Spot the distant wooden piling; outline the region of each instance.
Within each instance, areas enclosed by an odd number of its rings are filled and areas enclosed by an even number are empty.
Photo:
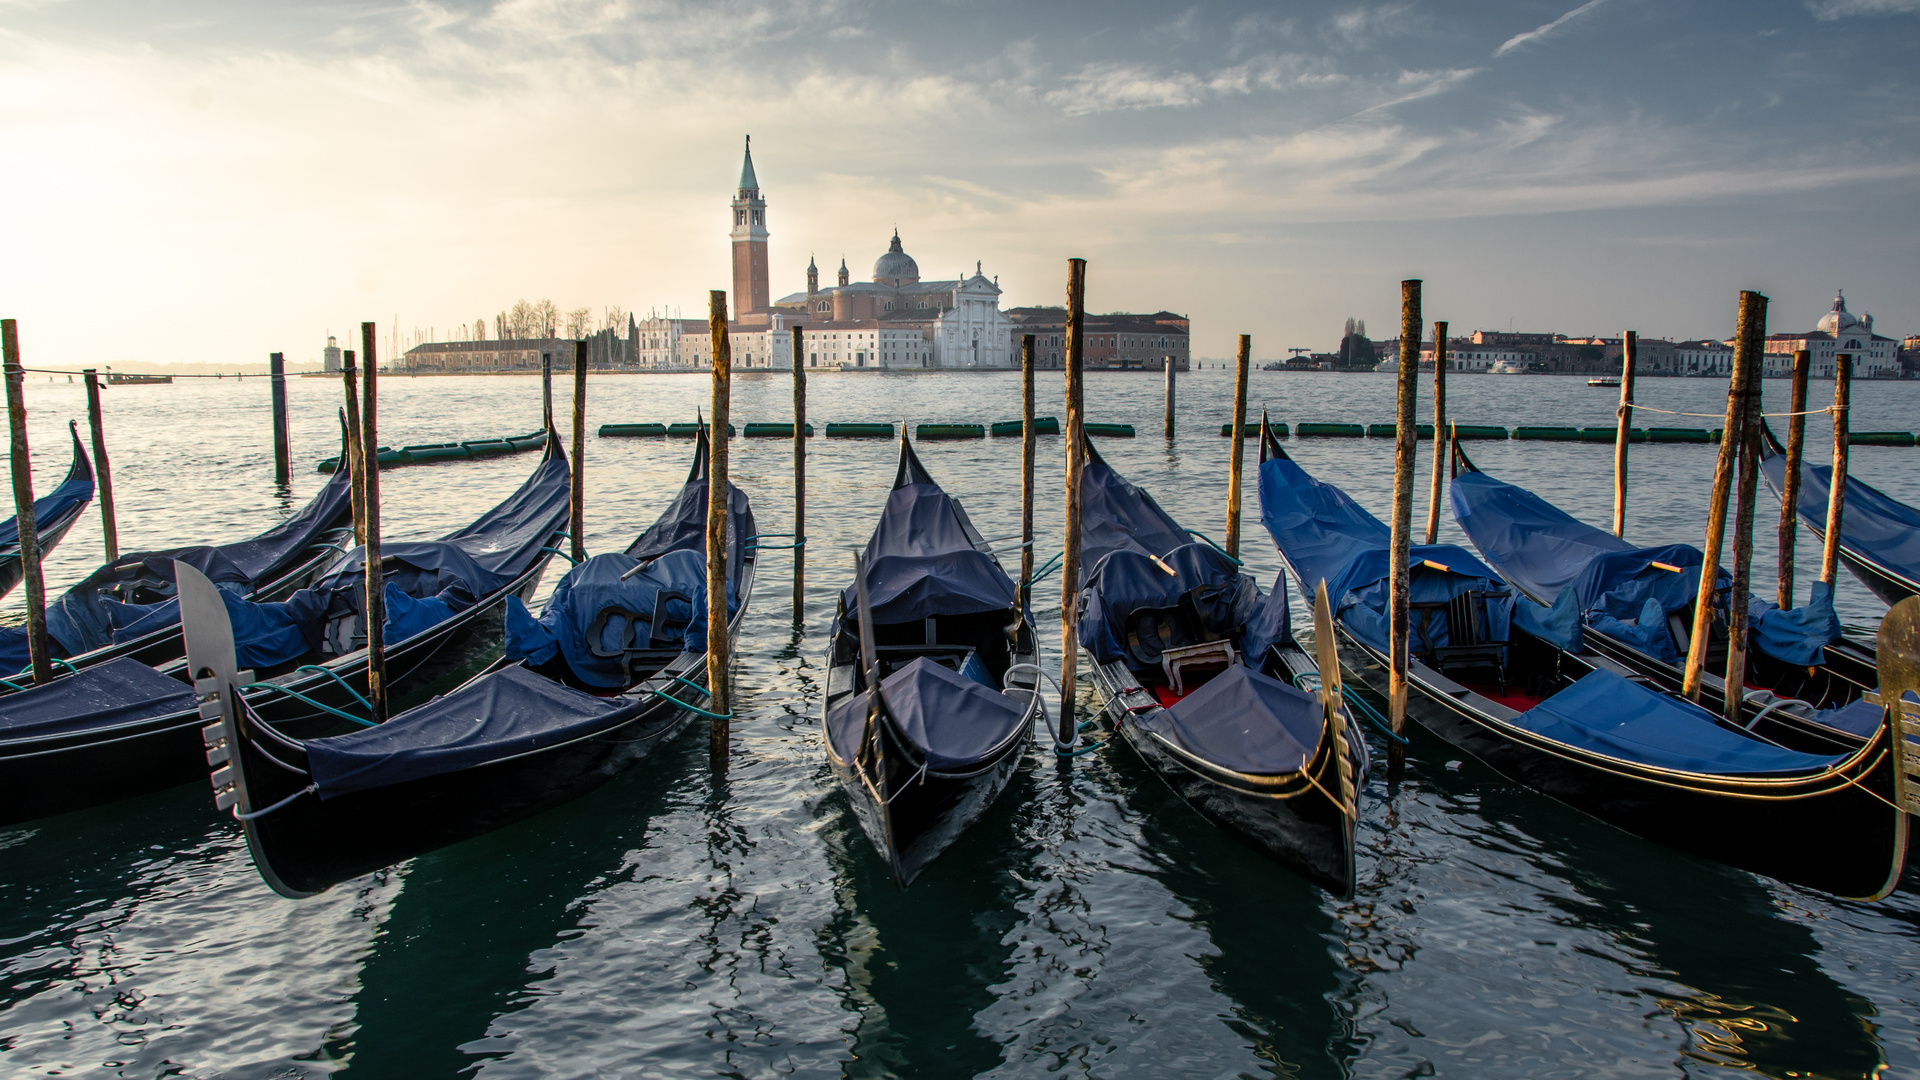
[[[375,323],[364,321],[361,325],[363,353],[360,456],[365,528],[365,612],[367,647],[368,696],[371,707],[371,717],[376,724],[384,722],[388,714],[387,688],[384,661],[384,572],[381,553],[377,410],[377,360]]]
[[[1634,385],[1637,356],[1637,331],[1625,331],[1623,335],[1622,371],[1620,403],[1617,410],[1617,424],[1614,469],[1614,498],[1612,531],[1617,538],[1624,535],[1625,516],[1628,485],[1629,446],[1634,397]]]
[[[1441,504],[1445,498],[1445,469],[1449,454],[1451,432],[1446,421],[1446,351],[1449,322],[1437,320],[1434,324],[1435,351],[1434,392],[1434,445],[1428,516],[1425,533],[1424,544],[1437,544]]]
[[[584,339],[576,341],[573,367],[572,444],[569,529],[572,560],[576,565],[587,558],[584,540],[584,467],[586,422],[585,415],[586,380],[588,362],[588,342]]]
[[[1402,282],[1402,328],[1397,380],[1395,461],[1390,546],[1389,724],[1394,734],[1404,738],[1408,693],[1410,618],[1410,554],[1412,498],[1417,450],[1417,425],[1416,408],[1419,353],[1423,327],[1421,279],[1409,279]],[[1404,766],[1403,742],[1396,740],[1389,743],[1389,770],[1395,772]]]
[[[1081,543],[1081,501],[1080,482],[1085,460],[1083,399],[1084,339],[1084,300],[1086,259],[1072,258],[1068,260],[1065,366],[1066,454],[1064,544],[1062,559],[1062,674],[1059,688],[1061,696],[1056,743],[1058,748],[1071,748],[1077,737],[1076,688],[1079,642],[1077,620]]]
[[[110,466],[104,435],[104,428],[100,394],[101,385],[95,369],[84,370],[96,484],[96,495],[101,512],[105,561],[112,562],[118,558],[117,525]]]
[[[46,684],[53,676],[45,620],[45,595],[33,494],[24,398],[24,369],[20,359],[16,319],[2,319],[0,323],[0,356],[3,360],[11,441],[11,474],[18,532],[18,544],[24,582],[30,664],[35,684]]]
[[[803,327],[796,323],[792,328],[792,358],[793,380],[795,515],[794,520],[794,583],[793,601],[796,622],[803,617],[804,593],[804,569],[806,530],[807,390],[805,373]]]
[[[1174,356],[1167,355],[1164,362],[1164,437],[1168,440],[1174,440],[1176,433],[1176,386],[1177,364]]]
[[[1682,687],[1683,694],[1696,703],[1700,700],[1702,674],[1712,617],[1715,588],[1725,534],[1730,496],[1737,460],[1743,446],[1745,424],[1751,413],[1749,395],[1758,392],[1761,347],[1763,343],[1767,298],[1756,292],[1744,290],[1740,295],[1735,351],[1722,438],[1717,457],[1703,547],[1704,561],[1700,571]],[[1740,692],[1738,683],[1727,690],[1736,699]],[[1734,606],[1740,606],[1739,597],[1734,597]]]
[[[1242,509],[1242,496],[1246,417],[1250,363],[1250,335],[1239,335],[1236,359],[1236,374],[1229,469],[1229,482],[1225,549],[1229,558],[1238,559]]]
[[[554,420],[552,398],[552,352],[542,352],[541,359],[543,429],[550,431],[554,430]]]
[[[367,534],[362,473],[367,465],[361,449],[362,436],[358,395],[359,391],[355,350],[343,350],[342,374],[345,390],[345,414],[346,442],[343,452],[348,473],[355,545],[365,543]],[[373,462],[377,469],[377,449]]]
[[[1795,549],[1797,545],[1798,519],[1797,504],[1801,483],[1800,471],[1804,456],[1805,416],[1810,370],[1810,351],[1797,349],[1793,355],[1788,432],[1783,473],[1781,515],[1778,534],[1777,606],[1784,610],[1794,607]]]
[[[269,361],[275,471],[275,483],[286,488],[291,482],[291,468],[288,423],[288,405],[285,376],[284,353],[276,352],[270,354]]]
[[[1833,414],[1834,435],[1829,501],[1826,519],[1821,574],[1821,580],[1831,590],[1836,588],[1850,447],[1850,382],[1854,357],[1846,352],[1835,356],[1835,380]]]
[[[1763,392],[1760,367],[1764,348],[1764,326],[1757,331],[1752,350],[1755,357],[1742,439],[1739,449],[1733,524],[1733,562],[1726,665],[1724,672],[1725,685],[1728,689],[1723,701],[1723,714],[1729,723],[1740,724],[1749,635],[1749,616],[1744,598],[1750,594],[1753,538],[1758,486],[1761,437],[1760,433]]]
[[[1023,613],[1030,608],[1030,590],[1034,567],[1034,484],[1036,448],[1035,413],[1035,389],[1036,335],[1024,334],[1021,343],[1022,391],[1021,541],[1020,599]]]
[[[718,718],[710,720],[710,765],[716,776],[726,773],[730,738],[731,697],[729,680],[731,656],[727,595],[728,537],[729,528],[728,433],[730,421],[730,378],[731,358],[726,291],[710,291],[709,323],[711,346],[711,427],[708,480],[709,490],[706,535],[708,629],[708,679],[712,711]]]

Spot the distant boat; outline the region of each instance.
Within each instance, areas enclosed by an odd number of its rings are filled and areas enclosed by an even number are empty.
[[[1622,384],[1620,378],[1606,377],[1588,379],[1587,384],[1591,387],[1618,387]]]
[[[1495,362],[1488,370],[1488,374],[1501,375],[1517,375],[1530,373],[1526,363],[1516,360],[1506,359]]]
[[[173,380],[171,375],[131,374],[115,374],[109,369],[106,376],[107,385],[171,384]]]

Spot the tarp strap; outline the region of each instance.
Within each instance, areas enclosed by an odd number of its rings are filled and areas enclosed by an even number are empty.
[[[241,690],[261,690],[281,693],[328,713],[366,727],[378,726],[374,721],[359,717],[315,700],[289,688],[278,684],[257,682],[244,685]]]
[[[330,679],[341,687],[371,714],[372,710],[371,703],[333,670],[319,665],[302,665],[296,672],[312,672],[320,674]]]
[[[317,783],[311,783],[304,788],[260,810],[244,813],[240,811],[237,805],[233,808],[232,814],[236,819],[244,822],[257,819],[283,808],[299,798],[305,795],[317,792]]]

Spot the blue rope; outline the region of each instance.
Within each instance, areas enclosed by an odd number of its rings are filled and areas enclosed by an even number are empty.
[[[49,664],[65,668],[68,672],[77,674],[80,670],[67,660],[55,657],[49,657]],[[32,666],[30,662],[16,674],[25,675],[32,673]]]
[[[4,678],[0,678],[0,683],[16,691],[25,691],[27,687]]]
[[[1072,750],[1065,750],[1056,745],[1055,750],[1056,755],[1061,758],[1071,758],[1080,756],[1101,749],[1112,740],[1108,739],[1092,743],[1080,748]]]
[[[538,550],[541,553],[547,553],[559,556],[568,560],[570,564],[577,565],[577,561],[568,553],[552,547],[544,547]]]
[[[799,537],[797,533],[760,533],[746,538],[744,542],[744,550],[793,550],[803,548],[806,544],[806,538]],[[786,545],[762,545],[753,542],[765,538],[776,538],[783,537],[797,538],[795,543]]]
[[[1028,582],[1029,587],[1036,584],[1060,569],[1063,565],[1064,551],[1046,561],[1042,566]]]
[[[1384,717],[1352,689],[1343,683],[1341,688],[1343,700],[1349,705],[1350,709],[1377,727],[1386,737],[1402,745],[1410,745],[1406,738],[1392,731],[1391,726]],[[1303,680],[1314,676],[1305,673],[1295,676],[1293,681],[1296,686],[1309,692],[1318,693],[1319,683],[1310,688],[1303,684]]]
[[[333,670],[317,665],[305,665],[298,668],[296,672],[314,672],[324,675],[342,687],[350,695],[371,713],[372,709],[371,703]]]
[[[731,712],[724,714],[716,713],[702,709],[681,699],[675,698],[664,691],[642,685],[641,689],[658,697],[674,703],[692,712],[710,719],[723,720],[730,720],[734,717]],[[670,679],[690,687],[703,694],[707,693],[707,688],[677,675],[668,675]]]
[[[325,712],[366,727],[378,726],[374,722],[326,705],[289,688],[274,683],[250,683],[242,687],[243,690],[262,690],[279,692]]]
[[[1194,529],[1183,530],[1190,535],[1198,538],[1206,543],[1235,565],[1240,566],[1244,565],[1241,561],[1227,553],[1220,545],[1204,534]]]

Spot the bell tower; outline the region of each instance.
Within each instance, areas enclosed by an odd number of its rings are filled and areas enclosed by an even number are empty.
[[[770,307],[768,255],[768,232],[766,226],[766,205],[759,189],[751,157],[750,140],[748,135],[739,185],[732,203],[733,219],[732,231],[733,313],[735,318],[747,313],[768,311]]]

